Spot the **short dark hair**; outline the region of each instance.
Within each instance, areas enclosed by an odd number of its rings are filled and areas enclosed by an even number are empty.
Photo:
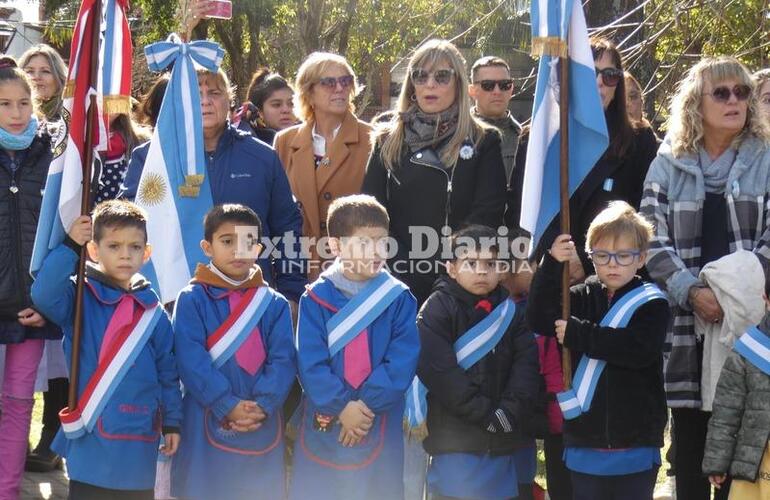
[[[293,92],[292,88],[284,77],[276,73],[271,73],[269,68],[258,68],[253,75],[247,91],[247,99],[260,110],[262,110],[266,101],[271,97],[273,93],[279,90],[288,89]]]
[[[147,241],[147,214],[144,209],[133,203],[125,200],[110,200],[99,203],[94,209],[92,217],[93,221],[93,240],[98,243],[102,239],[106,228],[121,229],[129,227],[133,227],[142,231]]]
[[[384,206],[377,201],[373,196],[358,194],[338,198],[330,205],[327,216],[327,230],[330,237],[340,238],[352,236],[357,229],[364,227],[377,227],[389,229],[389,216]]]
[[[456,260],[460,257],[457,250],[470,248],[477,250],[488,249],[496,254],[500,251],[497,240],[498,234],[493,228],[478,224],[471,224],[453,233],[450,239],[450,244],[453,257],[452,260]]]
[[[503,67],[510,73],[510,68],[507,62],[501,58],[496,56],[485,56],[480,58],[475,61],[471,68],[471,82],[474,83],[476,75],[478,69],[485,67],[496,66]]]
[[[257,227],[258,237],[262,237],[262,226],[259,216],[250,208],[241,204],[224,204],[215,206],[209,210],[204,219],[204,237],[206,241],[211,242],[214,234],[221,226],[227,222]]]

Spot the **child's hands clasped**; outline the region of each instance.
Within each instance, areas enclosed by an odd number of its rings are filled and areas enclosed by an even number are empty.
[[[359,443],[368,433],[372,426],[375,415],[360,399],[356,401],[350,401],[339,415],[339,421],[342,428],[338,440],[344,447],[351,447]]]
[[[260,428],[267,416],[262,408],[255,401],[242,400],[228,413],[226,425],[228,429],[238,432],[253,432]]]
[[[722,474],[720,475],[710,475],[709,477],[709,481],[715,488],[719,489],[722,485],[726,479],[726,474]]]
[[[79,245],[82,246],[92,239],[92,230],[91,217],[87,215],[80,215],[72,224],[68,233],[69,237]]]

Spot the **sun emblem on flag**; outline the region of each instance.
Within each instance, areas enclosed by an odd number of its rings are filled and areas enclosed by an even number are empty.
[[[167,193],[167,187],[162,175],[155,173],[147,173],[143,178],[139,187],[137,198],[140,203],[147,206],[152,206],[160,204],[164,199]]]

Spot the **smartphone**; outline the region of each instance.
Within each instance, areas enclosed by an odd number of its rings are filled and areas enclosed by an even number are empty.
[[[232,18],[232,4],[231,0],[209,0],[210,6],[206,13],[205,17],[215,19],[224,19],[228,20]]]

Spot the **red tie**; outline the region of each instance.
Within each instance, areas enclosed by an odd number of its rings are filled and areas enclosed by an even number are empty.
[[[99,361],[100,363],[109,350],[116,338],[119,338],[124,333],[126,329],[131,327],[134,322],[134,298],[130,295],[125,293],[120,300],[106,328],[99,352]]]
[[[255,375],[266,359],[266,354],[258,327],[255,327],[238,349],[235,354],[235,358],[238,365],[251,375]],[[242,299],[244,291],[233,290],[228,295],[229,305],[231,314],[235,309]]]
[[[345,346],[343,356],[344,378],[354,389],[358,389],[371,372],[371,363],[368,342],[368,335],[366,330],[364,330]]]

